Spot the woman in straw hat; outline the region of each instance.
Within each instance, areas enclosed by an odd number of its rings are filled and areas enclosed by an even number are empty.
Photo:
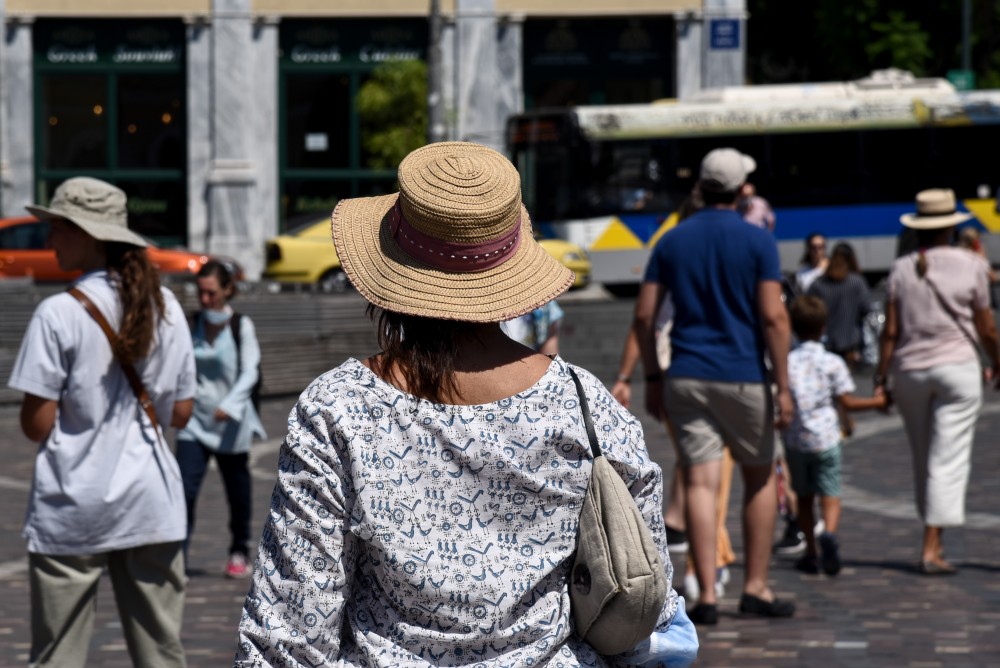
[[[567,588],[578,517],[590,474],[588,440],[575,387],[563,359],[541,355],[505,336],[499,324],[547,303],[570,287],[573,276],[533,240],[515,169],[503,155],[477,144],[435,143],[410,153],[399,165],[399,194],[341,201],[332,216],[333,241],[349,279],[369,302],[382,352],[363,361],[351,359],[311,383],[293,410],[279,457],[278,479],[240,626],[237,665],[450,666],[607,665],[587,643],[574,635]],[[604,452],[631,488],[670,574],[661,513],[661,472],[645,450],[640,425],[590,373],[578,368]],[[671,588],[656,628],[664,635],[685,630],[683,605]],[[686,650],[693,656],[697,640],[691,635]]]
[[[886,393],[887,373],[891,373],[892,395],[900,410],[912,452],[917,508],[924,525],[923,546],[918,571],[931,576],[957,573],[956,567],[943,558],[942,529],[965,524],[965,499],[976,420],[982,401],[982,373],[977,345],[982,345],[993,364],[987,375],[1000,380],[1000,351],[995,324],[989,307],[988,266],[982,258],[965,249],[952,247],[956,226],[972,217],[956,210],[955,194],[949,188],[920,191],[916,197],[916,212],[901,217],[903,225],[916,231],[919,249],[896,260],[890,273],[880,359],[874,381],[876,393]]]
[[[51,225],[49,240],[62,270],[84,272],[68,292],[49,297],[38,306],[29,324],[9,384],[25,393],[21,411],[21,426],[27,438],[40,443],[24,531],[28,543],[32,640],[30,661],[33,666],[84,666],[93,625],[98,581],[105,569],[110,574],[131,659],[136,666],[185,666],[180,634],[184,589],[182,544],[186,531],[184,494],[177,463],[163,438],[161,426],[182,427],[190,416],[195,387],[191,340],[182,309],[170,291],[160,287],[158,273],[146,256],[144,239],[127,228],[126,193],[103,181],[79,176],[59,185],[48,207],[30,206],[28,210]],[[142,391],[136,392],[128,371],[134,371]]]

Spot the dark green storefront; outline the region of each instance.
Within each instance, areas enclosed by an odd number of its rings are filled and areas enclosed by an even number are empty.
[[[128,194],[131,227],[165,245],[185,244],[187,236],[185,29],[181,21],[38,21],[34,30],[34,80],[36,201],[47,202],[56,186],[69,177],[86,175],[104,179],[121,187]]]
[[[330,213],[336,202],[343,198],[387,193],[395,189],[394,171],[369,169],[361,138],[361,120],[353,103],[358,91],[375,67],[389,59],[425,59],[428,31],[426,19],[397,19],[392,21],[350,20],[327,21],[287,20],[281,23],[279,79],[279,172],[280,189],[279,216],[281,230],[287,230]]]

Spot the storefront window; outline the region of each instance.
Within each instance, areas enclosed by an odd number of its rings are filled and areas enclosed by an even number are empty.
[[[179,245],[187,241],[186,116],[186,82],[184,74],[184,27],[181,21],[71,20],[38,20],[34,32],[34,61],[36,100],[36,200],[45,204],[58,184],[82,173],[119,185],[129,196],[129,225],[163,245]]]
[[[118,77],[118,111],[117,126],[119,167],[158,169],[184,167],[185,120],[184,91],[183,77],[178,74],[158,74],[154,75],[123,75]]]
[[[289,168],[342,168],[350,165],[347,130],[349,126],[351,111],[350,78],[343,74],[291,74],[286,77],[285,91],[286,111],[285,122],[287,126],[286,163]]]
[[[106,113],[107,85],[106,77],[95,75],[54,74],[41,77],[41,107],[40,120],[43,165],[55,169],[82,169],[103,167],[107,161],[108,138]]]

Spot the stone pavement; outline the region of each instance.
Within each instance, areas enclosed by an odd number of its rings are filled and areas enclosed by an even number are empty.
[[[791,667],[855,666],[928,668],[1000,666],[1000,456],[1000,393],[990,392],[979,424],[968,501],[968,526],[945,533],[948,556],[962,568],[959,575],[948,578],[930,578],[914,572],[922,530],[913,512],[909,457],[897,415],[859,414],[857,432],[846,448],[844,463],[844,508],[841,531],[845,567],[838,578],[802,575],[792,568],[792,559],[775,558],[770,576],[777,595],[794,599],[799,608],[795,619],[776,621],[740,618],[736,611],[742,575],[737,564],[722,603],[719,626],[700,629],[702,648],[698,666]],[[183,639],[191,668],[230,665],[235,645],[236,627],[248,582],[227,580],[222,575],[228,542],[226,505],[218,475],[210,473],[203,489],[191,554],[194,573],[189,585]],[[25,665],[29,644],[29,608],[23,542],[19,535],[35,449],[19,433],[16,407],[1,406],[0,415],[0,503],[5,510],[0,514],[0,666]],[[278,440],[294,397],[266,400],[264,420],[272,439],[256,447],[253,463],[255,534],[260,531],[273,483]],[[88,666],[130,666],[118,622],[112,593],[105,577],[100,589],[96,628]],[[668,472],[674,457],[662,427],[644,418],[651,451]],[[737,502],[742,491],[736,483],[728,523],[739,555],[741,543]],[[675,556],[678,583],[683,573],[682,556]],[[861,378],[862,392],[871,389]]]

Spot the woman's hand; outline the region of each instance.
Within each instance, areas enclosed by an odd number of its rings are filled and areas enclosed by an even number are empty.
[[[217,408],[214,412],[214,419],[218,422],[223,422],[229,420],[230,416],[224,411],[220,408]]]
[[[630,407],[631,397],[631,386],[629,382],[617,380],[611,388],[611,394],[621,405],[627,409]]]

